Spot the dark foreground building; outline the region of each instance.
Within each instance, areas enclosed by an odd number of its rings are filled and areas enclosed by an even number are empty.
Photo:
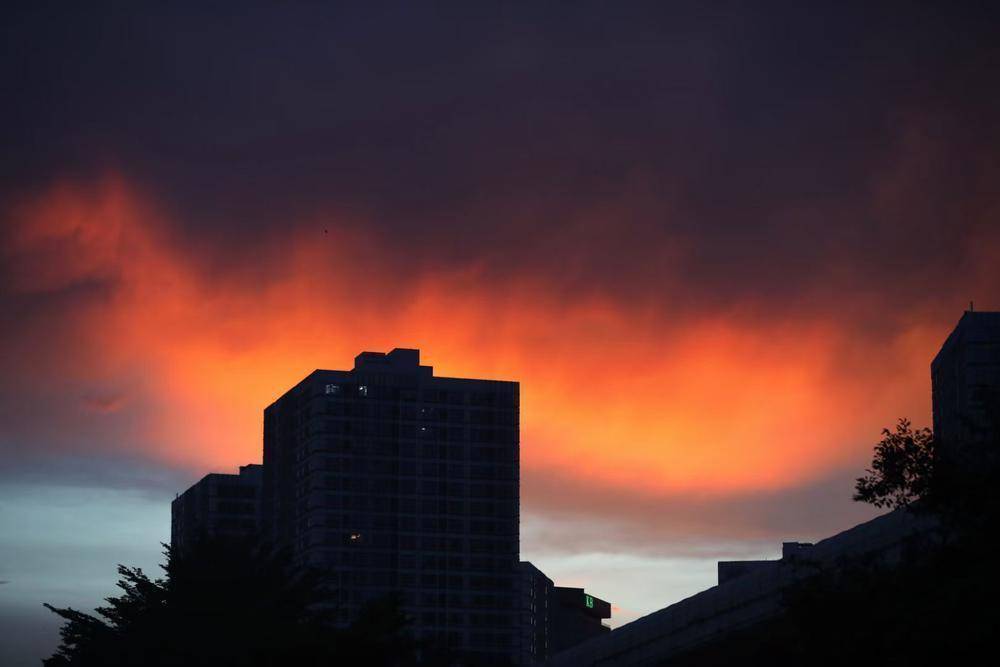
[[[171,506],[171,544],[174,549],[183,550],[198,540],[209,539],[252,539],[259,536],[260,523],[260,502],[263,472],[261,465],[252,464],[239,467],[239,475],[213,473],[207,475],[173,500]]]
[[[435,377],[431,367],[419,365],[419,350],[395,349],[387,354],[366,351],[357,356],[352,371],[316,370],[267,408],[264,414],[264,532],[276,545],[289,547],[299,563],[324,569],[333,577],[341,621],[348,622],[365,602],[398,591],[418,637],[442,643],[474,664],[510,664],[520,657],[519,536],[519,385],[515,382]]]
[[[963,461],[987,443],[996,443],[1000,437],[1000,326],[1000,312],[982,312],[966,311],[944,343],[931,365],[934,434],[941,447],[942,454]]]
[[[753,632],[780,617],[785,611],[784,593],[792,586],[821,572],[834,572],[845,563],[863,562],[882,567],[894,567],[913,543],[921,543],[936,525],[929,517],[921,517],[900,509],[813,544],[785,543],[781,560],[751,562],[739,573],[728,567],[720,568],[720,581],[718,585],[624,625],[602,636],[586,641],[555,654],[549,664],[560,667],[594,667],[608,665],[643,667],[651,665],[686,664],[711,665],[730,664],[720,659],[689,663],[683,658],[691,652],[718,644],[738,632]],[[821,665],[823,656],[816,656],[816,661]]]

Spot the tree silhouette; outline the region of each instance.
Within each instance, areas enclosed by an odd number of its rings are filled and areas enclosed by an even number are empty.
[[[932,432],[926,428],[914,430],[909,419],[900,418],[894,430],[883,429],[881,441],[876,445],[872,463],[865,476],[857,479],[853,499],[871,504],[877,507],[886,507],[894,509],[907,506],[928,496],[933,487],[936,467],[936,449]]]
[[[319,573],[292,567],[288,556],[244,543],[205,542],[180,555],[165,546],[165,579],[152,579],[139,568],[118,566],[120,595],[106,599],[107,605],[95,610],[96,615],[44,605],[66,621],[61,630],[61,644],[54,655],[43,662],[48,667],[91,665],[320,665],[358,664],[403,666],[417,663],[417,645],[407,634],[406,620],[396,599],[379,600],[363,610],[354,624],[343,630],[332,625],[335,608],[330,602],[329,588]]]

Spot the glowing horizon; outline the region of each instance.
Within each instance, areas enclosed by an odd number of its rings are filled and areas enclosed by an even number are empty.
[[[229,468],[259,459],[262,408],[315,368],[348,368],[358,351],[417,346],[438,375],[515,379],[522,384],[522,467],[541,472],[550,470],[634,493],[720,495],[787,488],[863,461],[881,426],[904,414],[919,422],[929,420],[929,384],[925,369],[948,324],[915,323],[887,342],[874,345],[854,336],[850,325],[834,317],[762,318],[738,312],[704,312],[677,322],[641,303],[616,302],[595,292],[566,303],[543,282],[526,280],[497,285],[471,265],[423,272],[406,285],[383,271],[377,243],[355,223],[336,224],[334,216],[317,216],[318,223],[292,226],[286,243],[256,247],[257,264],[232,266],[224,274],[192,255],[168,233],[175,223],[122,178],[109,178],[96,187],[61,184],[19,206],[10,238],[14,255],[31,259],[31,269],[13,273],[15,287],[23,294],[49,293],[81,284],[101,286],[102,293],[71,312],[57,341],[68,358],[53,359],[80,385],[77,408],[95,423],[103,419],[118,423],[119,440],[103,447],[193,470]]]

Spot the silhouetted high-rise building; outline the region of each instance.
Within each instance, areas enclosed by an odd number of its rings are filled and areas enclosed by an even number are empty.
[[[260,497],[262,482],[262,465],[252,464],[239,467],[239,475],[213,473],[207,475],[173,500],[171,506],[171,544],[174,549],[181,550],[188,548],[193,542],[204,539],[234,538],[239,539],[255,538],[259,535]]]
[[[288,546],[300,563],[325,569],[334,580],[342,622],[348,622],[364,602],[397,591],[419,637],[438,640],[475,662],[505,664],[517,659],[520,650],[519,549],[519,385],[513,382],[435,377],[431,367],[419,365],[419,350],[395,349],[388,353],[361,352],[350,371],[316,370],[268,407],[264,414],[264,518],[267,535],[279,545]]]
[[[996,443],[1000,437],[1000,362],[1000,312],[980,312],[966,311],[944,343],[931,365],[934,433],[944,455],[965,459],[985,443]]]

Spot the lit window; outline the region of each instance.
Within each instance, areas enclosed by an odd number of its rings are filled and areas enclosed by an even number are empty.
[[[341,389],[339,385],[335,384],[325,384],[325,394],[339,394]]]
[[[593,608],[594,606],[594,600],[593,596],[589,595],[585,595],[585,604],[587,608]]]
[[[367,396],[368,394],[368,387],[365,385],[360,385],[358,388],[358,392],[360,396]]]

